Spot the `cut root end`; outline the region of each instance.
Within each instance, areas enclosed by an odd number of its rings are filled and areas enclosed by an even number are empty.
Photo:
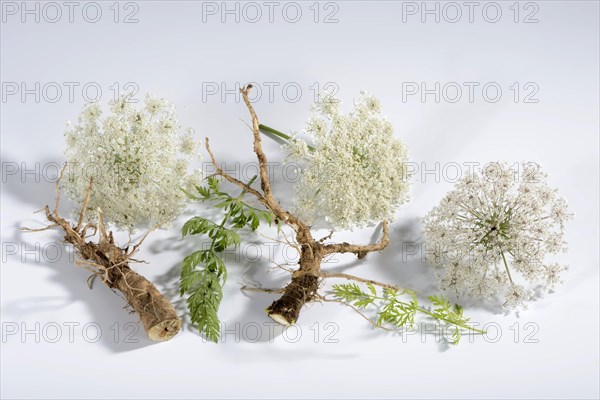
[[[275,313],[271,313],[267,311],[268,316],[276,322],[282,325],[287,327],[292,326],[295,322],[294,320],[290,321],[284,316],[280,314]]]
[[[293,277],[291,282],[286,286],[283,297],[273,302],[266,310],[269,317],[280,324],[287,326],[294,325],[298,319],[302,308],[305,304],[313,300],[318,289],[318,277],[310,274],[303,274]]]
[[[171,320],[166,320],[154,326],[148,330],[148,336],[150,340],[157,341],[166,341],[170,339],[174,336],[180,331],[181,327],[181,321],[178,319],[169,319]]]

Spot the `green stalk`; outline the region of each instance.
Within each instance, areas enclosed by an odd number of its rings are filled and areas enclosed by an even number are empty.
[[[436,316],[431,312],[424,308],[417,306],[416,310],[429,316],[435,319],[444,321],[453,325],[475,332],[482,334],[486,334],[487,332],[465,324],[461,324],[443,317]],[[390,301],[387,298],[375,295],[369,295],[370,298],[377,300],[386,301]],[[405,306],[410,306],[410,304],[400,300],[395,299],[395,301]]]
[[[282,132],[263,124],[259,124],[259,131],[276,140],[283,140],[287,142],[294,140],[292,137]],[[310,151],[314,151],[316,149],[312,146],[308,145],[307,146]]]
[[[475,332],[482,334],[486,334],[486,331],[478,329],[468,325],[464,325],[447,319],[443,317],[438,317],[429,311],[423,308],[419,307],[416,309],[421,312],[430,316],[435,319],[442,320],[456,326]]]
[[[504,251],[501,251],[501,255],[503,260],[506,271],[507,272],[510,283],[514,285],[510,272],[505,255],[504,256]]]

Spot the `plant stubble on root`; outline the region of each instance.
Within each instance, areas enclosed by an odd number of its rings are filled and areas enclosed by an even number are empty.
[[[336,253],[352,253],[362,260],[368,253],[382,250],[389,244],[388,225],[387,221],[382,221],[382,237],[378,243],[363,245],[355,245],[347,243],[322,244],[323,241],[330,238],[331,234],[320,240],[313,239],[309,225],[290,212],[283,209],[274,196],[267,170],[267,158],[262,148],[260,133],[260,126],[257,115],[248,96],[253,85],[249,84],[240,91],[252,119],[253,142],[253,148],[259,164],[260,180],[262,193],[225,172],[218,164],[206,138],[206,149],[216,170],[215,174],[236,185],[255,197],[266,209],[272,212],[276,219],[293,228],[296,233],[296,240],[301,250],[298,270],[293,272],[291,281],[283,290],[283,296],[271,304],[266,310],[267,314],[275,321],[287,326],[295,324],[304,305],[321,296],[318,292],[320,282],[331,274],[324,274],[321,270],[321,263],[326,255]],[[348,275],[343,278],[364,281],[364,279]],[[265,290],[269,292],[281,292],[278,290]]]
[[[85,213],[92,188],[91,180],[77,223],[73,225],[58,214],[58,206],[60,199],[59,179],[56,184],[57,196],[55,208],[52,212],[49,207],[45,207],[46,218],[52,224],[42,230],[58,226],[64,231],[64,242],[71,243],[81,258],[76,263],[93,273],[92,277],[98,277],[110,288],[122,293],[128,305],[139,317],[149,338],[154,341],[164,341],[168,340],[177,334],[181,327],[181,322],[173,305],[151,282],[130,268],[128,263],[135,261],[132,257],[137,251],[149,232],[129,251],[129,246],[122,248],[115,244],[112,232],[107,232],[103,220],[102,211],[98,209],[98,216],[97,225],[92,223],[84,224]],[[99,234],[99,242],[86,241],[88,230],[93,230],[93,235]],[[36,230],[23,228],[32,231]]]

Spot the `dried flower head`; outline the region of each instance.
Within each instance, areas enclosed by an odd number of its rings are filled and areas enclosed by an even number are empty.
[[[147,94],[143,106],[139,109],[125,98],[110,103],[110,114],[101,119],[101,107],[96,103],[90,104],[81,113],[75,126],[69,127],[65,134],[67,145],[66,154],[69,167],[67,179],[62,182],[70,196],[80,202],[85,195],[89,181],[92,176],[95,184],[87,207],[102,209],[106,219],[118,225],[131,229],[138,224],[163,224],[170,221],[180,213],[187,196],[180,188],[186,188],[198,180],[199,171],[189,172],[190,162],[197,154],[198,144],[191,130],[182,134],[173,106],[162,99]]]
[[[405,144],[393,135],[393,128],[390,122],[381,116],[381,105],[377,99],[361,91],[361,97],[355,102],[355,110],[345,115],[340,112],[340,102],[332,97],[328,97],[315,104],[306,131],[313,141],[313,147],[309,147],[304,141],[294,138],[287,146],[290,158],[302,162],[302,168],[296,190],[296,208],[301,218],[313,222],[322,217],[335,228],[345,229],[363,226],[380,221],[393,219],[398,206],[408,201],[410,184],[407,171],[407,150]]]
[[[440,276],[442,289],[487,300],[499,294],[504,296],[504,306],[510,308],[521,306],[531,297],[533,284],[540,284],[543,288],[551,289],[560,282],[560,273],[566,268],[555,263],[547,263],[545,256],[567,250],[563,239],[564,223],[574,216],[567,211],[567,202],[557,195],[557,190],[549,188],[546,181],[547,177],[536,163],[521,163],[514,169],[503,163],[490,163],[483,169],[469,174],[460,181],[424,219],[426,239],[427,261],[433,265],[442,269]],[[519,277],[529,285],[525,286],[517,282]]]

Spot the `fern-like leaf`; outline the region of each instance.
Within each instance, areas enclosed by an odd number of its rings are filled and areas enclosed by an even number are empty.
[[[244,191],[237,197],[232,197],[228,194],[220,191],[219,180],[212,175],[208,180],[208,185],[195,187],[200,197],[191,195],[188,197],[202,201],[213,200],[217,203],[215,207],[223,210],[226,214],[220,224],[199,216],[193,217],[182,226],[182,236],[197,235],[204,235],[211,239],[209,248],[191,253],[183,259],[180,280],[180,292],[182,296],[188,294],[187,301],[192,323],[210,340],[217,342],[220,335],[220,324],[218,316],[218,312],[222,296],[222,288],[227,278],[227,271],[225,263],[219,255],[227,249],[240,244],[240,238],[235,230],[247,227],[254,231],[258,228],[261,219],[271,223],[274,217],[270,211],[256,209],[243,202]],[[251,185],[256,176],[247,184]]]

